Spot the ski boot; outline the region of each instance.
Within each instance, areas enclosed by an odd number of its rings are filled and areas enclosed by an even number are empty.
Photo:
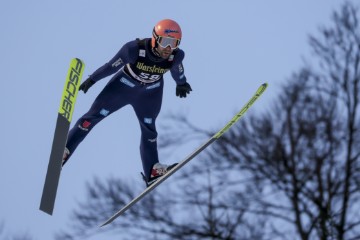
[[[143,173],[141,173],[145,182],[147,188],[148,187],[157,181],[160,177],[164,175],[174,167],[178,164],[177,163],[170,165],[163,164],[159,163],[155,163],[153,167],[151,173],[149,181]]]
[[[62,163],[62,168],[68,159],[70,154],[70,152],[66,147],[63,154]]]

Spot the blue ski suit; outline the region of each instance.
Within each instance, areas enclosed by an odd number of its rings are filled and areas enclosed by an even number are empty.
[[[186,84],[186,79],[182,62],[184,58],[184,51],[180,49],[174,50],[168,59],[164,59],[156,55],[151,47],[151,38],[144,39],[136,39],[125,44],[111,60],[99,68],[89,76],[95,82],[108,76],[116,73],[110,80],[94,101],[89,111],[80,118],[69,132],[66,148],[70,151],[70,156],[95,125],[114,112],[126,105],[130,104],[133,108],[140,124],[141,131],[140,152],[144,173],[148,180],[150,177],[152,166],[159,161],[157,147],[157,134],[155,122],[161,108],[164,82],[163,75],[170,70],[171,75],[178,85]]]

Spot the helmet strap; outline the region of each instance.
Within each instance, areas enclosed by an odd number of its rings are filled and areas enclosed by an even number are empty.
[[[157,46],[154,47],[155,48],[151,48],[152,51],[156,56],[161,57],[161,56],[157,49]],[[155,44],[157,45],[157,43]]]
[[[154,40],[155,38],[154,48],[157,48],[158,44],[157,42],[159,37],[156,33],[155,28],[154,26],[152,33]]]

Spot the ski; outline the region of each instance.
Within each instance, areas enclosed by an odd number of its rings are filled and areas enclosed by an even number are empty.
[[[55,201],[62,164],[62,159],[66,143],[77,95],[85,65],[83,61],[77,58],[71,59],[70,67],[68,71],[60,103],[52,146],[47,172],[43,189],[40,206],[40,210],[52,215],[54,208]]]
[[[218,132],[212,136],[209,140],[202,145],[188,156],[187,157],[154,183],[147,188],[139,195],[130,202],[120,210],[102,224],[99,226],[101,227],[105,226],[113,221],[127,210],[132,206],[139,201],[153,190],[187,163],[191,160],[197,155],[218,139],[236,123],[247,111],[262,94],[266,89],[268,85],[266,82],[259,87],[254,95],[234,117]]]

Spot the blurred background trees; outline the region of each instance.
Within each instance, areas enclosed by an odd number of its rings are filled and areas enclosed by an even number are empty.
[[[0,221],[0,239],[5,240],[31,240],[33,239],[29,233],[23,231],[9,232],[7,231],[6,226],[4,221]]]

